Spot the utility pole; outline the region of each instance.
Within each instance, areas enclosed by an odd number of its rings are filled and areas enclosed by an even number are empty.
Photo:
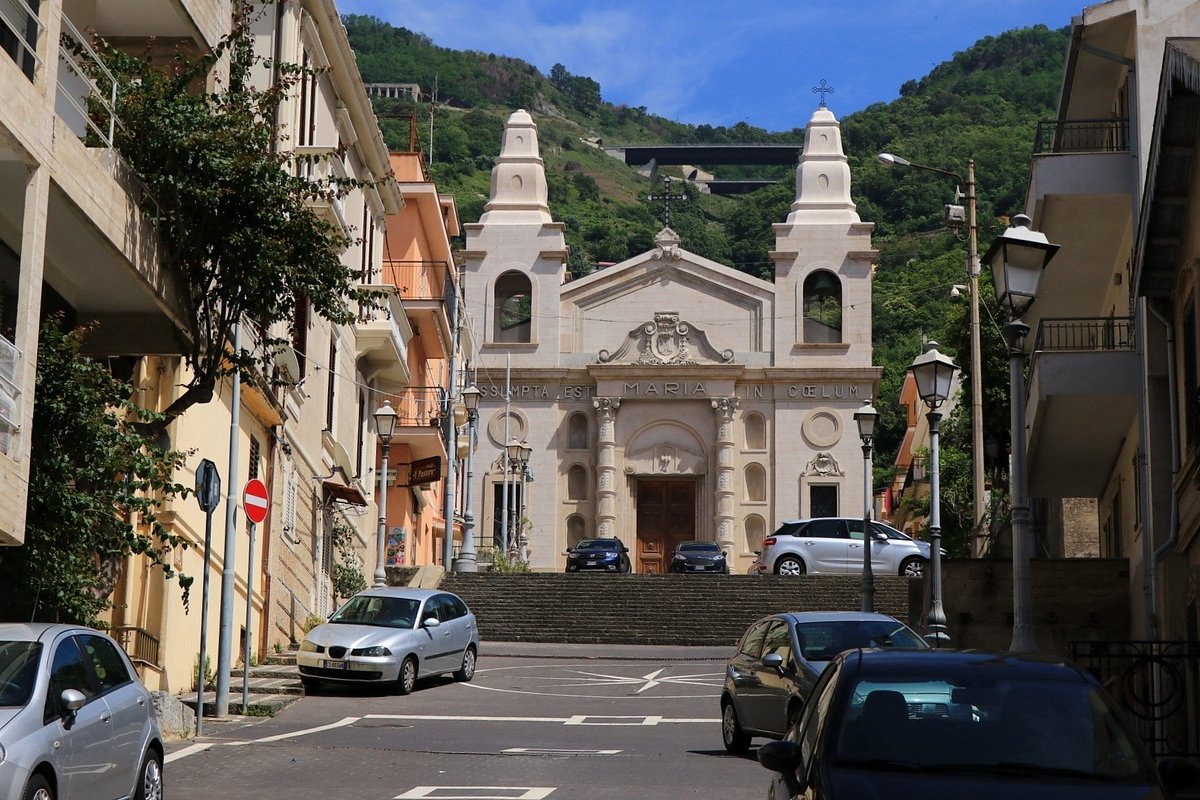
[[[970,304],[970,317],[969,326],[971,354],[971,399],[973,515],[971,531],[971,555],[976,557],[982,556],[984,547],[987,506],[985,499],[984,468],[984,446],[982,404],[983,369],[981,346],[979,283],[980,265],[976,203],[975,161],[968,159],[966,185],[968,208],[968,261]]]

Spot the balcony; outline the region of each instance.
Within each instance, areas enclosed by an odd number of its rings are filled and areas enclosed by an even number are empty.
[[[408,444],[413,460],[437,455],[446,458],[446,448],[441,423],[445,400],[445,389],[435,386],[412,386],[397,394],[383,398],[390,401],[398,416],[396,430],[392,444]]]
[[[387,285],[365,285],[360,288],[377,291],[383,294],[374,307],[365,306],[361,308],[355,325],[356,345],[356,356],[369,380],[379,381],[398,386],[407,385],[411,379],[408,363],[408,344],[413,335],[403,304],[394,287]]]
[[[1048,498],[1065,497],[1100,497],[1137,414],[1140,366],[1135,347],[1132,319],[1123,317],[1098,318],[1042,319],[1036,336],[1027,401],[1029,486],[1031,496]]]
[[[318,215],[338,226],[342,236],[351,237],[351,228],[346,218],[342,200],[337,193],[337,182],[349,180],[348,172],[336,147],[330,146],[298,146],[293,149],[294,158],[293,165],[294,174],[298,177],[321,186],[321,196],[310,198],[306,202]]]
[[[447,261],[393,261],[386,261],[383,268],[384,282],[395,286],[403,300],[405,309],[414,327],[414,334],[420,338],[427,358],[444,359],[449,357],[453,348],[453,335],[451,321],[456,296],[453,271]]]

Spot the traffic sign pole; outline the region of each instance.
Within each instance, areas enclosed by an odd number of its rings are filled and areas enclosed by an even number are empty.
[[[206,517],[205,532],[200,642],[197,666],[196,736],[202,735],[203,727],[205,684],[205,666],[207,659],[207,630],[209,595],[212,523],[212,514],[219,502],[220,494],[220,477],[216,466],[210,459],[203,459],[197,469],[196,476],[196,493],[198,502]]]
[[[246,584],[247,588],[245,628],[245,636],[243,646],[243,670],[242,711],[243,715],[248,715],[249,676],[250,672],[254,560],[254,545],[257,525],[265,520],[269,506],[266,486],[260,479],[252,479],[246,482],[243,492],[242,503],[248,522],[249,546]]]

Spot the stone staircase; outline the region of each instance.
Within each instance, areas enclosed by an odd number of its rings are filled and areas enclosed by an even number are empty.
[[[750,623],[764,615],[784,611],[860,610],[861,604],[861,580],[858,576],[638,575],[523,573],[450,573],[443,578],[439,587],[461,596],[477,617],[482,641],[726,646],[735,644]],[[908,623],[912,616],[910,609],[920,608],[923,583],[895,576],[876,576],[876,609]]]
[[[269,655],[264,664],[251,667],[246,708],[242,705],[244,670],[239,667],[231,669],[229,700],[229,713],[233,715],[274,716],[280,711],[300,699],[304,693],[300,680],[294,651],[284,651],[283,653]],[[205,691],[205,708],[208,716],[215,712],[215,689],[211,687]],[[197,696],[194,691],[180,696],[180,700],[194,710],[197,704]]]

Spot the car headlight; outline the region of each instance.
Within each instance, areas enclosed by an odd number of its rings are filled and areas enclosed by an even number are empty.
[[[576,552],[568,552],[567,557],[570,559],[578,559],[580,555]]]
[[[305,639],[301,644],[299,648],[300,651],[309,652],[319,652],[319,647],[310,640]]]
[[[686,556],[682,554],[677,554],[674,556],[674,560],[686,560]]]
[[[372,647],[353,649],[351,655],[356,656],[375,657],[390,656],[391,652],[387,647],[379,646]]]

